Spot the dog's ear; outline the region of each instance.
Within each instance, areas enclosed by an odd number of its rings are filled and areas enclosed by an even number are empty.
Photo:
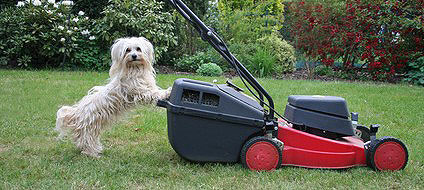
[[[112,59],[111,67],[109,73],[110,78],[112,78],[118,74],[120,67],[121,69],[122,59],[122,49],[123,43],[122,43],[124,39],[121,38],[116,40],[115,41],[111,48],[111,61]]]
[[[145,43],[146,48],[146,52],[149,60],[151,64],[152,65],[153,65],[155,61],[154,48],[151,42],[145,38],[143,37],[139,37],[139,40],[143,42],[144,45]]]

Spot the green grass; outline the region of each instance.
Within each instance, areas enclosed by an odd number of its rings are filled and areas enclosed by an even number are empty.
[[[166,110],[153,106],[142,107],[126,115],[124,119],[105,132],[102,138],[105,149],[103,157],[96,159],[81,155],[69,140],[58,141],[54,138],[58,135],[53,131],[56,111],[61,105],[72,104],[80,99],[92,86],[105,84],[108,73],[83,72],[22,71],[0,70],[0,189],[177,189],[424,189],[424,88],[405,85],[287,80],[259,79],[273,97],[279,112],[283,112],[289,94],[315,94],[341,96],[347,100],[350,111],[360,112],[360,123],[368,125],[374,123],[383,124],[378,136],[390,135],[402,139],[407,145],[410,153],[409,162],[405,170],[397,172],[376,172],[366,167],[360,167],[344,170],[328,170],[287,167],[271,172],[253,172],[243,168],[240,164],[201,164],[191,163],[181,159],[173,150],[168,142],[166,124]],[[158,75],[158,84],[163,87],[171,86],[175,79],[185,77],[207,81],[213,81],[213,77]],[[242,86],[240,80],[233,80],[237,85]],[[224,78],[217,78],[220,83],[226,82]]]

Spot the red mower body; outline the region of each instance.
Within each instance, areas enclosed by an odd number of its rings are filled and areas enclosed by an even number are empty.
[[[278,134],[278,139],[284,143],[284,147],[282,157],[282,165],[287,166],[297,166],[309,168],[329,168],[333,169],[344,168],[348,168],[358,166],[367,166],[364,147],[364,143],[356,137],[342,137],[341,140],[334,140],[314,135],[294,129],[282,119],[279,119]]]

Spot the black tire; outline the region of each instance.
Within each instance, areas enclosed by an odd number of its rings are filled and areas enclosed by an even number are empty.
[[[370,129],[365,126],[360,125],[356,127],[355,136],[359,137],[363,142],[367,142],[371,140],[370,139],[371,134]]]
[[[279,142],[273,140],[269,138],[263,136],[259,136],[251,139],[246,142],[243,147],[241,151],[240,158],[242,165],[247,168],[253,170],[261,171],[266,170],[271,170],[280,168],[282,163],[282,153],[283,145]]]
[[[401,141],[393,137],[383,137],[376,140],[369,145],[367,156],[367,162],[372,169],[379,171],[394,171],[401,170],[405,168],[407,164],[409,154],[406,145]]]

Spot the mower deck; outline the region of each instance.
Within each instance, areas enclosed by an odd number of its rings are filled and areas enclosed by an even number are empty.
[[[282,165],[287,166],[297,166],[311,168],[330,168],[334,169],[343,168],[348,168],[358,166],[367,166],[364,148],[364,143],[356,137],[351,136],[347,137],[343,137],[338,140],[334,140],[314,135],[294,129],[287,124],[283,119],[279,119],[278,139],[282,141],[284,145],[282,160]]]

